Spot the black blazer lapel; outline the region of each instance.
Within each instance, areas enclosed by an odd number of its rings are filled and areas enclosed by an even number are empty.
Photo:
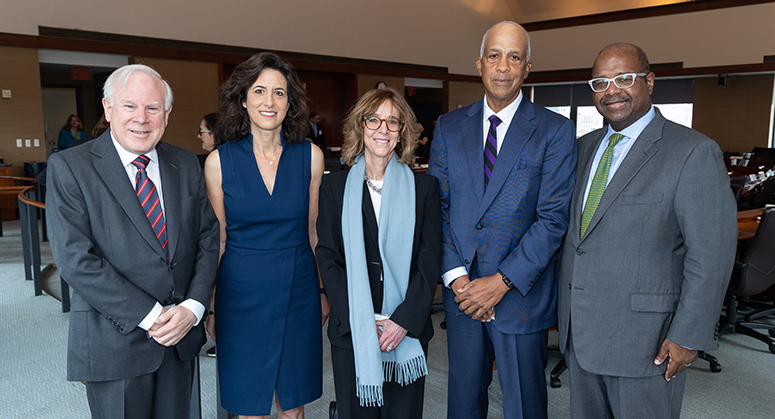
[[[170,260],[171,260],[176,249],[180,228],[181,209],[180,182],[180,173],[176,158],[168,151],[165,143],[160,143],[157,148],[162,186],[162,190],[164,197],[164,210],[167,232],[168,248],[167,248]]]
[[[364,232],[365,240],[370,240],[375,248],[379,249],[378,240],[378,226],[373,206],[366,182],[364,182],[363,188],[362,209],[362,213],[365,227]]]
[[[657,153],[659,149],[656,144],[662,137],[662,132],[665,122],[664,118],[656,109],[656,115],[636,140],[606,188],[603,194],[593,217],[590,221],[585,237],[590,233],[615,200],[623,191],[627,185],[646,163]]]

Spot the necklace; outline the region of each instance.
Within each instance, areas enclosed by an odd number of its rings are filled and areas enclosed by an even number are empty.
[[[364,178],[366,181],[368,187],[376,193],[380,195],[382,194],[382,187],[377,187],[368,176],[365,172],[364,174]]]
[[[282,151],[282,149],[277,155],[270,159],[267,158],[260,152],[255,153],[262,159],[266,161],[271,165],[273,165],[275,160],[277,160]]]

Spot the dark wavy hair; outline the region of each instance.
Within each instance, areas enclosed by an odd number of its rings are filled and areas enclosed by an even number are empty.
[[[291,144],[301,142],[307,135],[308,114],[307,97],[295,71],[292,66],[276,54],[269,52],[262,52],[251,57],[237,66],[229,79],[220,88],[218,98],[221,117],[218,121],[215,140],[217,144],[222,144],[226,141],[238,141],[251,134],[249,113],[242,105],[247,100],[247,91],[255,82],[263,70],[272,69],[280,72],[287,79],[288,111],[282,125],[285,141]]]
[[[220,113],[216,112],[206,114],[203,119],[208,130],[210,130],[214,138],[214,148],[216,148],[223,143],[219,141],[218,128],[217,124],[220,118]]]

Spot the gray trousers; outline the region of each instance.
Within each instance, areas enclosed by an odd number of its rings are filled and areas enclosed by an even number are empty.
[[[687,371],[683,371],[669,381],[665,380],[663,375],[635,378],[600,375],[591,373],[581,368],[577,362],[571,338],[565,354],[570,376],[570,397],[571,419],[679,419]]]

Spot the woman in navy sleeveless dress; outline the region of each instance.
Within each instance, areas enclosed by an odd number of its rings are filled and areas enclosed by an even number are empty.
[[[322,360],[321,301],[323,305],[323,322],[327,316],[328,302],[322,295],[313,248],[316,242],[317,193],[323,170],[323,153],[302,137],[306,131],[306,98],[295,74],[289,65],[273,54],[261,53],[239,65],[218,96],[223,115],[218,125],[227,141],[208,157],[205,170],[208,194],[221,224],[221,256],[208,330],[216,341],[221,403],[226,410],[244,416],[268,416],[275,396],[280,417],[303,418],[303,405],[322,396]]]

